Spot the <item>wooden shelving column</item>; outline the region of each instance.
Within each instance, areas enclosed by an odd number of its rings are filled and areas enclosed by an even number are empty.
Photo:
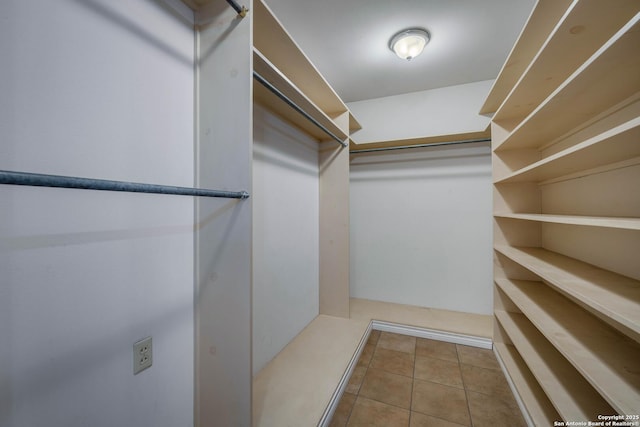
[[[553,421],[598,421],[598,415],[640,415],[640,3],[632,0],[601,1],[579,0],[559,2],[539,0],[482,109],[482,113],[494,113],[491,126],[494,193],[494,347],[518,393],[530,422],[536,425],[553,425]]]
[[[264,106],[317,139],[320,144],[319,152],[320,182],[320,276],[319,303],[320,313],[348,318],[349,314],[349,159],[348,148],[344,148],[313,124],[256,81],[253,85],[254,101]],[[359,125],[344,103],[289,34],[264,1],[253,0],[253,69],[344,142],[348,143],[351,132],[358,129]]]
[[[242,18],[223,0],[182,0],[194,13],[196,37],[196,86],[197,182],[205,187],[251,188],[253,135],[253,103],[259,103],[316,139],[319,143],[320,219],[320,313],[349,319],[349,150],[334,141],[310,121],[251,77],[256,72],[309,115],[345,143],[360,126],[339,97],[288,33],[263,0],[238,1],[250,11]],[[250,201],[214,215],[222,202],[197,200],[197,221],[215,216],[216,222],[206,220],[196,231],[196,280],[197,298],[196,311],[195,426],[221,425],[238,426],[261,425],[260,415],[270,420],[268,413],[283,412],[281,405],[252,411],[251,400],[260,405],[262,398],[269,400],[279,393],[278,387],[264,387],[273,395],[255,398],[251,361],[252,273],[252,225],[253,207]],[[268,378],[281,384],[292,374],[281,369],[279,378]],[[230,158],[243,167],[230,170],[228,166]],[[340,374],[352,355],[347,353],[347,362],[338,362]],[[226,241],[226,235],[233,238],[222,247],[211,242]],[[364,330],[357,332],[355,348]],[[225,291],[225,298],[219,298],[219,290]],[[325,402],[321,399],[312,404],[318,406]],[[299,410],[290,405],[288,412]],[[307,387],[313,390],[314,384],[308,382]],[[349,335],[349,328],[345,328],[345,336]],[[349,337],[347,348],[352,344]]]
[[[204,200],[200,198],[195,200],[194,254],[195,258],[195,308],[194,425],[199,427],[217,425],[250,426],[252,393],[251,346],[252,287],[251,280],[252,244],[252,221],[253,211],[251,202],[235,203],[219,200]],[[242,19],[226,2],[214,0],[182,0],[194,10],[195,26],[195,116],[196,154],[195,161],[196,185],[202,187],[215,186],[219,188],[246,188],[252,195],[252,127],[252,95],[250,81],[252,58],[251,44],[252,20],[250,15]],[[251,9],[251,0],[245,0],[244,4]]]

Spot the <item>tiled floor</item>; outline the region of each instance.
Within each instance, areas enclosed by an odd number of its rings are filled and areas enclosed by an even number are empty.
[[[526,426],[519,409],[492,351],[473,347],[377,331],[372,332],[332,420],[331,427],[357,426],[376,427],[448,427],[471,426],[475,427]]]

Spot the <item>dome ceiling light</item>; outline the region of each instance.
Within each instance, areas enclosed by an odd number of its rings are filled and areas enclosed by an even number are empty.
[[[394,35],[389,42],[389,48],[399,57],[409,61],[422,53],[423,49],[430,40],[430,36],[429,32],[421,28],[410,28],[402,31]]]

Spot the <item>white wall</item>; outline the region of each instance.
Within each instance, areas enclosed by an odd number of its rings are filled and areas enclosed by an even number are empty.
[[[255,104],[254,111],[253,215],[254,235],[253,258],[253,372],[257,373],[293,338],[312,320],[318,315],[319,307],[319,186],[318,143],[302,132],[283,121],[261,106]]]
[[[491,168],[490,149],[487,143],[469,145],[417,149],[355,156],[351,163],[350,188],[351,217],[350,230],[350,288],[352,297],[490,315],[492,308],[492,211]]]
[[[193,426],[193,199],[188,197],[134,194],[0,185],[0,423],[3,427],[46,426]],[[139,0],[31,0],[3,0],[0,5],[0,169],[188,186],[193,186],[193,32],[190,24],[162,2]],[[154,360],[152,368],[133,376],[132,343],[149,335],[153,336]]]
[[[380,141],[395,140],[484,131],[489,126],[490,118],[479,115],[478,113],[494,81],[488,80],[461,85],[349,103],[348,107],[363,127],[353,137],[356,143],[361,144]]]

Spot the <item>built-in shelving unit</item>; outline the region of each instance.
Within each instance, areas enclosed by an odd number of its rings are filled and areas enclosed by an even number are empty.
[[[253,69],[277,88],[282,93],[317,121],[343,140],[348,138],[347,132],[339,126],[302,91],[286,76],[279,71],[258,49],[253,47]],[[319,140],[326,139],[328,135],[281,100],[270,91],[261,85],[254,85],[254,100],[263,105],[267,106],[279,115]]]
[[[495,113],[521,76],[528,65],[539,51],[549,34],[572,2],[572,0],[538,0],[537,5],[530,15],[526,26],[522,31],[500,73],[500,79],[496,79],[488,96],[480,110],[480,114],[488,114]]]
[[[282,349],[283,357],[276,356],[274,368],[253,376],[252,356],[257,340],[251,326],[256,312],[253,281],[256,254],[252,223],[259,207],[256,200],[230,209],[215,210],[209,203],[199,203],[196,209],[199,226],[196,235],[196,279],[197,295],[195,348],[195,425],[283,425],[287,424],[316,425],[329,399],[338,391],[339,382],[367,326],[349,321],[349,190],[349,156],[347,146],[351,134],[361,127],[344,103],[310,61],[263,0],[181,0],[194,11],[195,47],[197,179],[202,182],[231,180],[250,191],[254,168],[254,104],[259,104],[318,141],[319,233],[319,315],[308,330],[334,335],[338,340],[322,347],[328,362],[319,371],[317,364],[308,365],[309,348],[298,337]],[[304,378],[305,387],[298,404],[291,402],[291,394],[281,393],[292,379]],[[231,158],[243,168],[231,171],[226,163]],[[211,226],[213,217],[225,226]],[[220,289],[230,298],[218,298]],[[235,253],[237,262],[226,260]],[[225,259],[224,265],[212,264]],[[304,352],[290,350],[304,347]]]
[[[495,146],[495,150],[502,150],[524,148],[543,148],[551,144],[569,132],[580,128],[591,120],[597,120],[602,113],[606,114],[632,95],[627,88],[638,83],[639,78],[640,56],[629,53],[640,51],[640,16],[634,18],[618,32],[577,70],[557,88],[525,118],[517,124],[505,139]],[[508,130],[514,123],[499,122],[497,116],[493,121]]]
[[[545,337],[544,345],[553,345],[571,365],[589,381],[616,410],[623,414],[634,414],[640,399],[640,373],[634,372],[632,367],[640,361],[640,347],[637,342],[625,338],[607,326],[562,295],[540,282],[503,279],[497,279],[497,285],[518,307],[523,313],[519,319],[522,324],[535,326]],[[574,393],[577,402],[586,396]],[[543,344],[529,342],[531,346]],[[524,360],[529,356],[522,352]]]
[[[494,346],[534,425],[553,425],[553,421],[597,421],[597,415],[615,414],[634,415],[640,413],[640,264],[637,257],[640,249],[640,119],[640,3],[625,0],[608,3],[586,0],[575,0],[547,13],[551,2],[539,1],[506,64],[527,57],[528,64],[503,68],[481,112],[494,114],[491,127],[494,189],[494,257],[495,297]]]
[[[535,426],[547,425],[548,420],[557,419],[561,418],[542,388],[527,366],[520,354],[513,345],[498,341],[494,343],[494,349],[498,354],[500,360],[509,374],[509,378],[514,385],[520,399],[527,403],[527,414]]]
[[[568,77],[590,57],[612,36],[626,23],[637,7],[634,0],[616,1],[617,13],[601,13],[593,7],[591,3],[583,1],[573,1],[536,55],[529,63],[527,68],[495,114],[493,120],[498,123],[520,122],[556,88],[559,82],[563,81]],[[563,61],[557,61],[560,56]]]
[[[556,408],[562,417],[569,420],[584,419],[597,419],[598,414],[609,414],[614,412],[611,407],[572,366],[559,351],[555,349],[524,315],[516,313],[509,313],[505,311],[496,311],[495,315],[501,325],[516,347],[518,352],[525,360],[527,365],[532,367],[538,381],[553,402],[562,401]]]
[[[254,83],[254,102],[261,104],[317,139],[322,144],[319,148],[320,178],[320,313],[344,317],[349,317],[349,271],[348,260],[349,176],[348,151],[284,101],[258,83]],[[359,129],[360,125],[337,94],[300,48],[264,1],[254,0],[252,5],[253,21],[253,67],[256,72],[344,143],[348,144],[351,133]]]
[[[605,270],[596,267],[575,259],[541,248],[531,248],[496,245],[494,249],[509,258],[513,261],[529,270],[586,308],[609,324],[635,339],[640,340],[640,282],[636,280]]]
[[[640,138],[640,118],[637,117],[615,127],[536,162],[530,165],[517,170],[497,180],[496,183],[522,182],[533,181],[542,182],[604,166],[636,158],[640,161],[640,146],[637,142]]]
[[[318,140],[320,245],[319,252],[319,315],[305,330],[312,330],[319,324],[342,325],[343,331],[330,330],[338,339],[349,331],[349,273],[348,259],[349,177],[348,150],[343,146],[348,144],[351,133],[359,129],[360,125],[344,103],[290,35],[266,3],[262,0],[252,0],[253,36],[253,73],[261,76],[253,83],[253,100]],[[363,331],[359,326],[358,333],[349,335],[356,340],[339,349],[320,370],[308,364],[308,358],[314,348],[300,343],[304,333],[295,338],[262,370],[256,374],[253,384],[253,417],[254,425],[285,425],[298,423],[310,425],[318,422],[324,408],[339,385],[339,379],[351,357]],[[301,395],[292,396],[290,382],[292,378],[302,379],[305,384],[305,401],[293,401]],[[278,96],[265,87],[261,78],[278,91]],[[332,135],[319,128],[313,121],[327,129]],[[334,316],[342,319],[323,317],[325,315]],[[325,345],[325,352],[332,347]],[[298,109],[304,111],[306,118]]]
[[[266,4],[261,0],[253,0],[254,26],[254,70],[258,72],[285,95],[292,95],[295,101],[301,100],[304,110],[329,128],[346,141],[349,134],[349,111],[344,103],[293,39]],[[293,110],[276,97],[258,85],[254,85],[254,99],[281,115],[295,125],[309,132],[320,140],[328,139],[327,135],[312,128],[308,120]]]

